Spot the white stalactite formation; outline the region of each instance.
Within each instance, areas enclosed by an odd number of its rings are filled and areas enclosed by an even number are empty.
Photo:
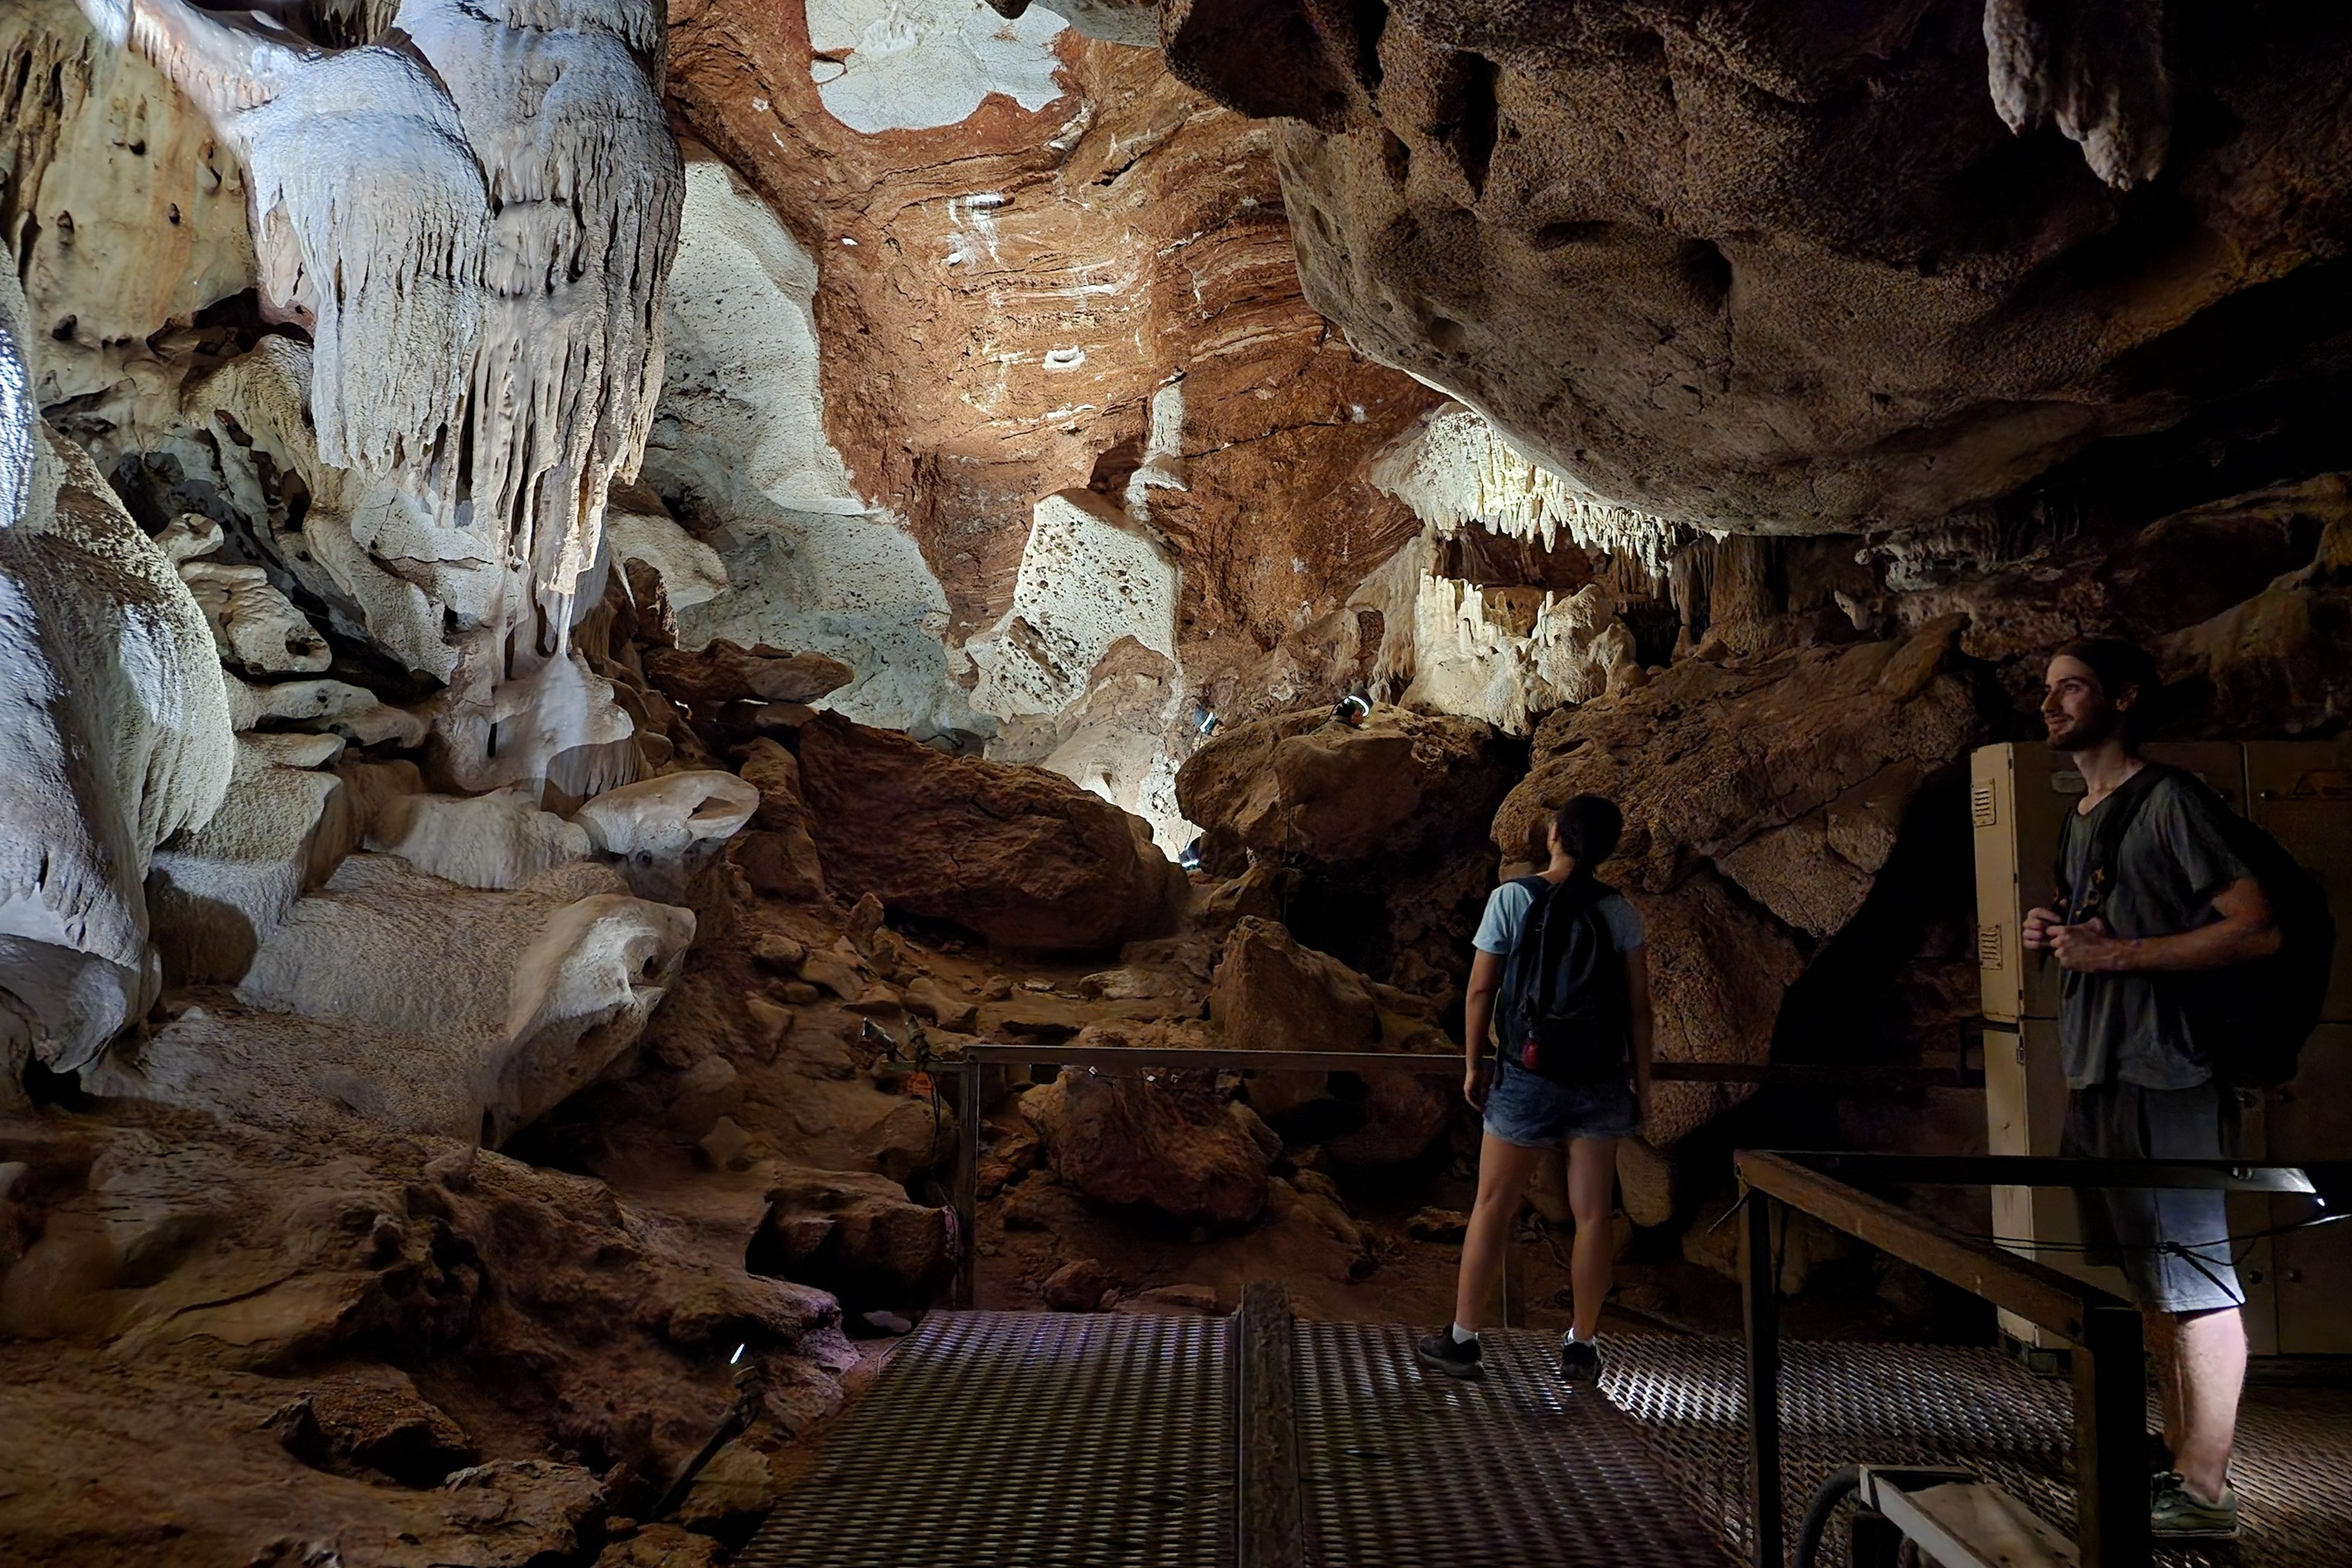
[[[1435,410],[1389,447],[1371,466],[1370,483],[1405,502],[1421,518],[1448,536],[1473,523],[1517,540],[1540,540],[1549,551],[1563,533],[1578,547],[1637,561],[1654,578],[1663,578],[1668,556],[1694,535],[1689,528],[1596,497],[1515,449],[1476,411],[1454,403]]]
[[[138,50],[194,100],[248,169],[252,226],[268,303],[310,325],[315,341],[311,408],[322,463],[397,479],[436,524],[503,534],[510,557],[527,563],[544,607],[556,611],[595,563],[610,484],[635,477],[660,388],[662,306],[683,203],[683,165],[659,99],[664,16],[650,0],[401,0],[386,41],[337,51],[317,47],[265,16],[235,23],[175,0],[79,0],[102,36]],[[347,34],[385,20],[381,0],[320,0],[310,9],[277,8],[319,33]]]

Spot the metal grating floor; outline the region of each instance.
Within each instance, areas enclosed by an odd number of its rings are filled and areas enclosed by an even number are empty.
[[[1730,1568],[1730,1560],[1623,1416],[1595,1388],[1564,1383],[1549,1337],[1499,1331],[1486,1335],[1486,1374],[1465,1383],[1423,1372],[1412,1357],[1413,1330],[1402,1326],[1301,1322],[1294,1342],[1297,1415],[1307,1531],[1332,1568]]]
[[[2071,1537],[2074,1521],[2070,1384],[2035,1377],[1999,1350],[1976,1348],[1784,1342],[1783,1385],[1786,1504],[1791,1539],[1811,1489],[1836,1467],[1855,1461],[1966,1465],[2004,1487]],[[2242,1537],[2216,1548],[2159,1547],[2154,1561],[2163,1568],[2352,1568],[2352,1388],[2253,1385],[2245,1390],[2233,1474],[2242,1500]],[[1737,1342],[1661,1335],[1622,1335],[1610,1338],[1603,1388],[1627,1413],[1682,1493],[1744,1559],[1748,1534],[1742,1348]]]
[[[1236,1550],[1232,1320],[942,1311],[898,1348],[873,1387],[824,1438],[810,1469],[738,1559],[739,1568],[1229,1568]],[[1549,1337],[1523,1331],[1489,1334],[1487,1377],[1465,1384],[1421,1373],[1403,1325],[1298,1323],[1292,1343],[1294,1406],[1307,1532],[1326,1568],[1727,1566],[1747,1552],[1747,1441],[1738,1342],[1663,1335],[1612,1335],[1600,1394],[1561,1382]],[[1791,1535],[1811,1486],[1836,1467],[1856,1461],[1962,1464],[2000,1483],[2072,1534],[2071,1391],[1990,1349],[1790,1342],[1784,1343],[1783,1410]],[[2246,1533],[2233,1547],[2158,1550],[2159,1568],[2352,1568],[2352,1387],[2249,1387],[2236,1466]]]
[[[739,1568],[1216,1568],[1231,1562],[1234,1531],[1228,1320],[1193,1318],[939,1311],[898,1348],[868,1393],[829,1435],[813,1473],[789,1493],[738,1560]]]

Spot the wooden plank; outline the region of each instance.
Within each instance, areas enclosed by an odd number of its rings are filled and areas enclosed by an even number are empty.
[[[1942,1483],[1913,1493],[1890,1488],[1881,1489],[1879,1508],[1937,1562],[1957,1568],[2081,1568],[2076,1549],[2034,1514],[2022,1502],[1997,1486],[1976,1481]]]
[[[1237,1415],[1236,1527],[1238,1568],[1308,1568],[1310,1558],[1302,1507],[1293,1367],[1294,1321],[1286,1289],[1276,1283],[1257,1282],[1245,1286],[1235,1321],[1235,1396]]]
[[[1751,1189],[1771,1194],[1844,1232],[2079,1344],[2087,1315],[2094,1308],[2124,1306],[2117,1298],[2034,1261],[1963,1238],[1917,1215],[1777,1153],[1744,1150],[1734,1156],[1737,1172]]]

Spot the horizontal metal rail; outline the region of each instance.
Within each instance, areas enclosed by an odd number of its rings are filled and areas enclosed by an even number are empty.
[[[1262,1050],[1209,1047],[1089,1047],[972,1042],[941,1059],[1013,1065],[1044,1064],[1073,1067],[1254,1071],[1401,1072],[1417,1076],[1453,1076],[1464,1071],[1464,1054]],[[1654,1082],[1872,1085],[1904,1087],[1980,1087],[1982,1075],[1948,1068],[1878,1065],[1763,1064],[1663,1061],[1653,1064],[1652,1077]]]
[[[2002,1185],[2066,1187],[2189,1189],[2325,1196],[2352,1184],[2352,1162],[2316,1162],[2296,1165],[2258,1164],[2227,1158],[2161,1161],[2099,1160],[2089,1175],[2081,1158],[2031,1156],[1947,1156],[1810,1152],[1794,1156],[1811,1171],[1843,1181],[1931,1185]]]
[[[973,1041],[928,1061],[932,1071],[960,1079],[960,1131],[954,1193],[961,1251],[952,1293],[955,1305],[975,1305],[979,1145],[982,1134],[980,1068],[989,1065],[1029,1068],[1040,1065],[1115,1071],[1191,1070],[1255,1072],[1395,1072],[1424,1077],[1454,1078],[1466,1068],[1463,1054],[1261,1050],[1228,1047],[1094,1047]],[[1954,1070],[1908,1067],[1656,1062],[1651,1071],[1654,1082],[1869,1085],[1906,1087],[1968,1085],[1969,1078]],[[1507,1316],[1516,1321],[1510,1306],[1517,1278],[1516,1255],[1506,1258]]]

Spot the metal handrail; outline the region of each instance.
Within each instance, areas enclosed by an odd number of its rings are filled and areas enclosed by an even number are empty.
[[[2151,1555],[2145,1447],[2146,1373],[2140,1313],[2133,1305],[2095,1286],[1999,1247],[1956,1233],[1849,1184],[1846,1178],[1918,1184],[2073,1187],[2192,1186],[2210,1190],[2317,1194],[2352,1173],[2344,1165],[2294,1166],[2230,1161],[2118,1161],[1999,1156],[1920,1156],[1744,1151],[1734,1155],[1746,1210],[1740,1242],[1748,1414],[1753,1457],[1750,1482],[1752,1568],[1780,1568],[1783,1560],[1778,1285],[1772,1242],[1776,1206],[1785,1204],[2074,1342],[2078,1553],[2081,1568],[2146,1568]]]
[[[954,1195],[960,1249],[952,1299],[957,1306],[969,1307],[976,1300],[978,1169],[981,1121],[979,1071],[984,1065],[1045,1065],[1127,1071],[1175,1070],[1401,1072],[1415,1076],[1451,1077],[1465,1071],[1463,1053],[1263,1050],[1236,1047],[1099,1047],[972,1041],[930,1059],[930,1071],[959,1078],[959,1131]],[[1875,1085],[1905,1087],[1981,1085],[1982,1076],[1958,1069],[1874,1066],[1837,1067],[1820,1064],[1753,1064],[1659,1061],[1650,1069],[1653,1082]],[[1517,1322],[1516,1251],[1506,1254],[1506,1321]]]

